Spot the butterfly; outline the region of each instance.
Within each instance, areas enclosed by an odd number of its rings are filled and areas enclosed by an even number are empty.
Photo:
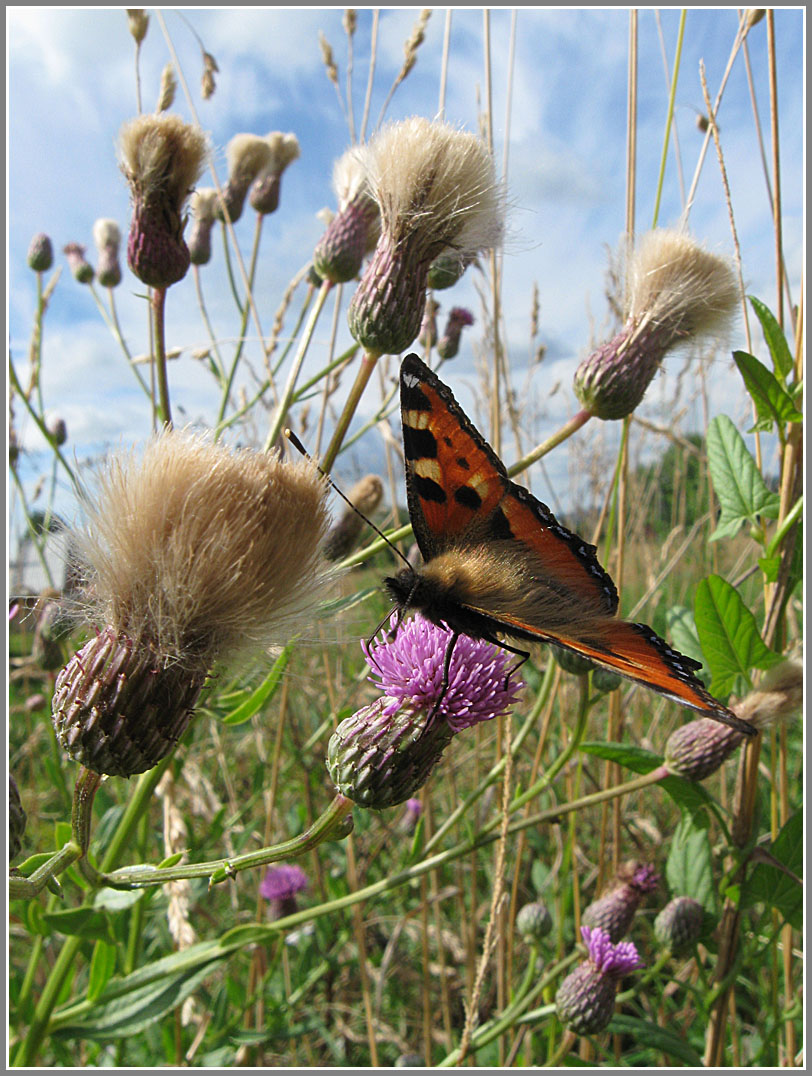
[[[447,386],[413,353],[403,360],[399,376],[408,511],[424,564],[419,568],[406,567],[383,583],[397,610],[395,625],[406,610],[415,610],[452,632],[444,661],[444,683],[447,687],[452,649],[460,634],[488,640],[526,659],[530,654],[509,645],[499,636],[525,641],[540,641],[560,646],[750,736],[758,731],[712,697],[695,674],[702,664],[674,650],[648,626],[618,619],[618,589],[596,558],[596,548],[559,523],[549,508],[523,487],[511,481],[504,465],[462,410]]]

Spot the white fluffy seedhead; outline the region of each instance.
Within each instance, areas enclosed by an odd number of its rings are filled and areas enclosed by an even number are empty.
[[[343,210],[357,198],[361,196],[372,197],[369,187],[368,176],[367,147],[354,146],[345,151],[334,163],[332,178],[332,185],[337,199],[339,211]]]
[[[91,620],[125,633],[134,644],[151,647],[165,666],[176,662],[195,671],[247,649],[273,646],[285,643],[311,611],[323,587],[326,574],[320,551],[328,523],[324,481],[310,462],[285,462],[277,456],[246,449],[235,451],[188,432],[165,431],[152,439],[140,459],[133,453],[116,456],[104,465],[87,505],[88,525],[77,541],[87,569],[85,585]]]
[[[96,220],[93,226],[93,236],[96,247],[100,250],[104,250],[106,247],[111,246],[118,248],[121,240],[121,234],[120,229],[116,221],[111,219],[102,218]]]
[[[289,164],[300,157],[300,146],[297,138],[292,132],[286,133],[274,131],[264,137],[270,151],[270,155],[266,170],[280,175]]]
[[[413,117],[384,127],[369,144],[366,156],[370,188],[380,207],[383,233],[395,244],[404,241],[424,249],[431,258],[447,247],[461,254],[470,255],[498,244],[503,232],[504,198],[496,178],[492,157],[484,141],[479,137],[441,121]]]
[[[226,154],[230,181],[240,187],[245,187],[262,171],[266,169],[271,158],[271,149],[266,140],[260,136],[247,133],[242,133],[234,136],[229,142],[226,149]]]
[[[202,172],[208,147],[206,137],[200,129],[185,122],[179,116],[171,114],[143,114],[130,121],[121,128],[119,144],[122,167],[135,196],[139,199],[159,195],[162,199],[176,204],[177,212]]]
[[[194,219],[202,224],[210,224],[215,220],[218,201],[218,195],[215,188],[199,188],[192,194],[191,203],[191,210]]]
[[[645,234],[639,242],[629,263],[629,316],[633,318],[645,317],[647,322],[663,326],[684,336],[693,335],[724,335],[729,328],[739,300],[739,291],[734,272],[728,261],[708,252],[695,240],[685,233],[664,229],[656,229]]]

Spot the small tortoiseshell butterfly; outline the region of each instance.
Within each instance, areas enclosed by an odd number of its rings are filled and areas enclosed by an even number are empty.
[[[556,644],[751,736],[757,731],[712,697],[694,673],[702,665],[673,649],[648,626],[617,619],[618,595],[614,583],[596,559],[596,548],[562,526],[547,507],[509,477],[503,464],[460,408],[451,392],[413,353],[403,360],[399,376],[408,507],[415,537],[425,563],[421,569],[406,568],[385,580],[385,588],[400,612],[414,608],[436,624],[446,624],[453,634],[445,658],[446,684],[452,649],[459,634],[489,640],[526,658],[530,655],[506,645],[497,635]]]

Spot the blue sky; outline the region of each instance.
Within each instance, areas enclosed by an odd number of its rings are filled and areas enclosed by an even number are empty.
[[[604,290],[608,248],[617,247],[625,221],[626,88],[629,15],[626,9],[523,9],[518,10],[510,128],[505,127],[511,11],[491,10],[490,37],[495,148],[500,168],[508,135],[508,235],[504,254],[503,323],[517,385],[525,382],[533,283],[540,289],[540,342],[549,350],[523,402],[529,444],[555,429],[578,409],[571,390],[572,371],[608,323]],[[69,240],[86,244],[93,263],[92,223],[99,217],[115,217],[126,235],[129,218],[128,194],[114,152],[118,130],[135,112],[133,47],[123,10],[7,8],[8,75],[9,327],[13,359],[24,372],[35,299],[34,275],[24,264],[30,237],[43,230],[59,252]],[[236,132],[294,131],[302,154],[283,176],[281,208],[265,220],[255,295],[266,334],[287,283],[311,255],[324,227],[315,213],[335,202],[329,183],[333,162],[349,144],[347,124],[323,68],[317,37],[321,30],[333,47],[344,94],[347,59],[342,9],[208,9],[166,10],[164,19],[202,124],[211,137],[219,177],[225,179],[225,145]],[[47,408],[64,416],[78,458],[149,435],[147,404],[87,291],[71,279],[66,265],[44,325],[43,389]],[[748,290],[775,306],[773,231],[743,58],[739,53],[722,100],[719,123]],[[803,257],[803,11],[776,11],[784,250],[793,296],[797,300]],[[677,39],[679,10],[639,12],[637,229],[650,227],[663,141],[670,71]],[[674,115],[685,185],[689,186],[703,142],[695,117],[704,109],[698,71],[703,60],[711,95],[715,97],[736,35],[735,8],[688,11]],[[453,8],[445,118],[475,131],[485,94],[482,11]],[[387,119],[437,113],[446,11],[437,8],[429,20],[416,66],[394,96]],[[439,294],[441,326],[451,305],[470,306],[478,320],[446,378],[477,418],[475,355],[482,352],[481,277],[471,270],[455,289]],[[717,253],[730,255],[733,248],[716,155],[710,147],[690,214],[691,232]],[[213,422],[218,401],[214,384],[188,350],[169,370],[177,421]],[[372,116],[376,120],[420,9],[381,10]],[[207,343],[190,275],[168,293],[166,343],[194,348]],[[577,456],[562,448],[533,479],[533,490],[555,508],[568,508],[581,494]],[[216,234],[214,259],[201,276],[217,336],[231,340],[239,324],[223,271],[222,249]],[[127,270],[115,295],[123,330],[134,355],[149,349],[142,288]],[[746,403],[725,351],[715,364],[709,386],[711,414],[723,410],[744,422]],[[168,46],[153,13],[142,51],[141,74],[145,110],[154,107]],[[765,21],[748,34],[748,50],[769,155],[769,106]],[[359,10],[355,45],[353,110],[358,124],[367,77],[372,12]],[[641,413],[667,423],[683,359],[675,358],[651,388]],[[658,222],[673,226],[684,208],[672,140]],[[48,461],[38,432],[16,407],[29,478],[45,471]],[[191,27],[220,66],[216,93],[208,102],[200,100],[200,48]],[[319,325],[308,362],[311,371],[323,364],[332,320],[328,310]],[[685,430],[699,427],[702,414],[680,380]],[[254,215],[249,209],[236,226],[245,259],[253,237]],[[590,423],[579,437],[611,439],[617,424]],[[339,315],[337,352],[351,342],[343,313]],[[245,355],[259,368],[256,341],[249,340]],[[191,118],[180,90],[173,110]],[[346,462],[347,480],[365,462]],[[60,489],[59,504],[70,512],[68,492]],[[740,324],[731,344],[745,346]]]

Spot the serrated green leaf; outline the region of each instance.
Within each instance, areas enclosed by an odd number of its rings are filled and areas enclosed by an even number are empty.
[[[741,435],[731,420],[725,415],[715,416],[709,425],[706,442],[709,468],[715,492],[721,506],[721,515],[711,540],[733,536],[745,521],[754,522],[759,515],[771,518],[777,517],[779,506],[779,496],[768,489]]]
[[[703,1063],[702,1057],[688,1042],[683,1033],[673,1031],[652,1022],[618,1013],[612,1019],[609,1025],[608,1031],[628,1036],[637,1045],[662,1052],[669,1056],[680,1060],[690,1067],[702,1068]]]
[[[798,411],[792,398],[782,386],[774,375],[755,357],[744,351],[734,351],[733,356],[756,408],[759,420],[757,424],[761,429],[765,421],[769,429],[774,424],[783,435],[783,424],[787,422],[800,422],[803,415]]]
[[[44,922],[54,930],[62,934],[79,936],[85,939],[115,943],[115,938],[107,915],[100,911],[90,908],[82,907],[42,913]]]
[[[89,1001],[93,1001],[98,998],[115,970],[117,951],[116,946],[99,940],[94,948],[90,964],[87,996]]]
[[[765,340],[768,346],[776,375],[785,383],[794,368],[794,361],[783,331],[772,313],[765,304],[753,296],[747,296],[760,322]]]
[[[265,679],[256,690],[251,693],[246,700],[239,705],[223,718],[223,724],[230,726],[235,726],[247,722],[271,699],[277,689],[292,654],[293,644],[288,644],[277,658]]]
[[[580,744],[580,750],[595,757],[614,762],[639,774],[646,774],[657,768],[663,761],[662,757],[644,749],[635,746],[619,743],[591,741]]]
[[[707,815],[703,812],[683,815],[671,839],[669,854],[665,869],[666,877],[670,890],[675,893],[689,895],[710,911],[715,911],[715,889],[713,881],[712,853],[707,826]]]
[[[737,676],[742,676],[749,687],[753,686],[749,671],[754,668],[766,669],[782,660],[781,655],[770,650],[761,639],[753,614],[747,608],[735,588],[719,576],[711,575],[698,584],[695,599],[695,618],[702,650],[712,675],[711,692],[716,695],[726,695],[733,689]]]
[[[764,862],[758,862],[749,873],[741,892],[741,902],[744,908],[760,901],[777,910],[791,926],[801,930],[803,923],[803,887],[777,866]],[[785,823],[776,839],[769,847],[769,852],[790,871],[800,877],[803,871],[803,847],[804,841],[803,812],[799,811]]]

